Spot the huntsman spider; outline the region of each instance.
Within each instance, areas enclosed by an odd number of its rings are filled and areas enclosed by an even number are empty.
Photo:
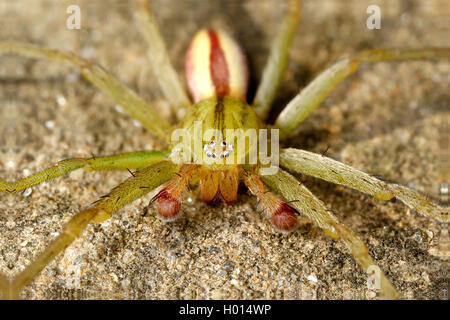
[[[286,10],[272,43],[267,63],[253,101],[246,102],[249,77],[246,57],[236,41],[222,29],[201,29],[190,42],[185,59],[185,72],[190,96],[185,90],[171,62],[164,42],[147,1],[134,1],[134,12],[148,47],[151,65],[164,95],[173,109],[174,116],[179,122],[175,126],[132,90],[124,85],[106,70],[73,53],[22,42],[0,41],[0,55],[14,55],[66,64],[79,70],[85,79],[106,93],[126,112],[165,144],[165,149],[124,153],[114,155],[66,159],[47,169],[16,181],[0,181],[0,191],[11,193],[19,192],[45,181],[56,178],[78,169],[89,171],[128,170],[131,176],[95,202],[72,217],[52,243],[14,278],[0,277],[0,287],[4,298],[18,298],[20,293],[38,274],[76,239],[91,222],[100,223],[105,221],[121,208],[155,190],[149,205],[161,220],[174,221],[182,216],[183,192],[191,185],[199,184],[200,197],[205,203],[220,202],[230,205],[237,201],[239,184],[243,183],[258,200],[275,231],[290,234],[285,236],[296,237],[300,216],[307,218],[324,231],[331,238],[341,240],[348,248],[356,262],[370,275],[376,265],[366,246],[357,234],[339,221],[334,213],[305,186],[294,174],[307,175],[357,190],[384,201],[397,198],[416,211],[440,222],[448,222],[449,209],[433,202],[419,192],[399,184],[391,183],[320,154],[299,149],[279,147],[278,141],[284,142],[333,90],[337,85],[357,70],[359,65],[390,61],[450,59],[450,48],[398,48],[366,49],[336,62],[318,75],[287,104],[272,123],[268,122],[269,114],[285,69],[292,41],[300,20],[301,7],[299,0],[286,0]],[[399,294],[382,271],[379,280],[381,298],[395,298]]]

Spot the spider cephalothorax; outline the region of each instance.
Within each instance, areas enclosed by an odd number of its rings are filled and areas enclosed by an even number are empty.
[[[287,0],[287,9],[273,42],[268,61],[254,99],[251,103],[247,103],[248,72],[246,58],[234,40],[221,30],[205,29],[197,33],[188,48],[185,63],[188,86],[193,100],[192,104],[171,64],[161,35],[145,0],[136,0],[135,14],[149,47],[151,63],[165,97],[173,107],[176,115],[187,114],[177,127],[172,125],[133,91],[122,84],[107,71],[72,53],[19,42],[0,42],[0,54],[11,54],[60,62],[79,68],[84,77],[113,98],[124,110],[165,143],[165,150],[136,152],[100,157],[67,159],[50,168],[17,181],[0,181],[0,191],[13,193],[81,168],[87,171],[108,170],[129,170],[133,175],[87,208],[75,215],[51,244],[28,266],[10,281],[0,275],[0,287],[5,298],[17,297],[23,288],[62,251],[76,239],[89,223],[105,221],[118,210],[159,187],[163,187],[150,202],[161,219],[169,221],[179,218],[182,206],[181,195],[189,183],[199,183],[201,200],[208,203],[218,198],[229,204],[236,201],[239,183],[243,182],[264,207],[273,226],[277,231],[286,232],[294,230],[298,224],[297,213],[304,215],[316,224],[330,237],[341,240],[347,245],[356,261],[368,272],[376,265],[365,245],[356,233],[338,221],[334,213],[288,171],[308,175],[355,189],[382,200],[398,198],[415,210],[442,222],[448,222],[449,209],[434,203],[418,192],[397,184],[389,183],[323,155],[292,148],[279,148],[278,141],[286,139],[341,81],[354,72],[359,64],[386,61],[450,58],[450,48],[400,49],[373,49],[365,50],[337,62],[320,74],[288,103],[272,125],[265,123],[286,65],[289,49],[300,18],[300,0]],[[397,292],[386,277],[381,273],[378,280],[383,296],[392,298],[397,296]]]

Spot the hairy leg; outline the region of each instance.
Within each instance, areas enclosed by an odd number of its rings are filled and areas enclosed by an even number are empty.
[[[78,213],[67,223],[59,236],[29,265],[18,275],[11,281],[9,286],[4,294],[3,298],[18,298],[21,290],[25,286],[61,252],[64,250],[75,240],[91,221],[97,222],[101,222],[107,219],[114,213],[126,205],[141,197],[172,178],[175,174],[178,168],[176,165],[169,161],[163,161],[141,170],[115,188],[108,194],[102,197],[90,207]]]
[[[155,135],[164,141],[169,142],[170,135],[168,135],[170,128],[169,123],[159,115],[159,113],[138,96],[135,92],[124,85],[112,75],[102,68],[92,64],[88,61],[72,53],[25,43],[15,42],[0,42],[0,54],[15,54],[27,57],[39,59],[45,59],[62,63],[79,68],[84,77],[89,81],[98,87],[112,98],[120,105],[121,105],[128,114],[140,122]]]
[[[270,175],[264,175],[260,177],[272,190],[278,193],[287,201],[293,201],[289,204],[301,213],[305,215],[322,228],[326,234],[335,239],[339,238],[346,244],[355,260],[361,265],[366,272],[370,272],[376,264],[370,256],[367,248],[358,235],[349,228],[339,222],[335,216],[326,207],[323,202],[316,197],[303,185],[292,176],[283,170],[279,169],[276,174]],[[397,291],[383,273],[380,273],[380,288],[383,295],[382,298],[389,299],[397,298]]]
[[[149,9],[150,0],[135,0],[135,16],[141,28],[142,33],[148,46],[149,56],[152,68],[157,78],[164,95],[174,109],[178,118],[179,119],[184,117],[185,110],[190,104],[190,100],[182,83],[172,65],[164,42],[154,17]]]
[[[167,222],[172,221],[180,217],[181,209],[181,197],[182,193],[187,186],[191,177],[196,173],[199,167],[198,165],[184,164],[181,167],[176,176],[156,195],[150,200],[149,207],[154,203],[156,207],[156,211],[160,219]]]
[[[244,182],[253,195],[255,195],[264,208],[269,218],[272,225],[276,231],[286,233],[294,231],[298,226],[298,220],[295,211],[288,205],[269,192],[266,192],[263,184],[257,175],[246,172]]]
[[[450,59],[450,48],[423,48],[421,49],[372,49],[364,50],[348,58],[340,60],[321,73],[296,96],[290,101],[277,118],[275,124],[280,130],[280,139],[284,139],[305,119],[310,115],[339,83],[348,76],[356,71],[358,64],[366,62],[370,63],[386,61],[426,60],[431,59]]]
[[[100,157],[94,157],[86,159],[80,158],[67,159],[60,161],[57,165],[30,176],[14,182],[4,181],[0,180],[0,191],[4,191],[10,193],[14,193],[40,183],[44,181],[52,179],[68,173],[74,170],[82,168],[87,171],[121,170],[128,170],[144,168],[149,166],[155,163],[163,161],[166,158],[167,152],[155,151],[145,151],[141,152],[134,152],[108,156]]]
[[[400,185],[382,181],[370,175],[345,164],[318,154],[298,149],[288,148],[290,149],[283,149],[280,153],[280,165],[285,168],[297,172],[349,187],[366,193],[371,195],[378,199],[387,200],[396,197],[418,212],[432,217],[440,221],[446,222],[449,218],[449,208],[445,208],[429,201],[427,197],[416,191]]]
[[[271,48],[266,66],[263,72],[262,78],[256,93],[253,103],[256,112],[260,118],[265,119],[268,115],[277,90],[280,84],[283,73],[286,67],[289,53],[289,50],[299,22],[301,13],[301,8],[300,0],[288,0],[287,2],[288,8],[275,37],[272,43]]]

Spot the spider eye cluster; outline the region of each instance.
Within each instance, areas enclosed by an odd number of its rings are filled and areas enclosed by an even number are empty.
[[[203,145],[203,150],[207,157],[209,158],[218,159],[216,158],[223,159],[229,157],[232,152],[233,152],[234,148],[234,146],[230,143],[227,144],[225,141],[220,142],[212,141]]]

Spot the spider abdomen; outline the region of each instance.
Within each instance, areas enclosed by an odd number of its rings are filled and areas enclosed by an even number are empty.
[[[196,103],[205,99],[213,97],[223,97],[228,96],[244,100],[246,95],[248,83],[248,70],[246,58],[238,44],[225,32],[211,29],[202,29],[194,37],[189,46],[186,54],[185,67],[186,76],[189,90],[193,98]]]

